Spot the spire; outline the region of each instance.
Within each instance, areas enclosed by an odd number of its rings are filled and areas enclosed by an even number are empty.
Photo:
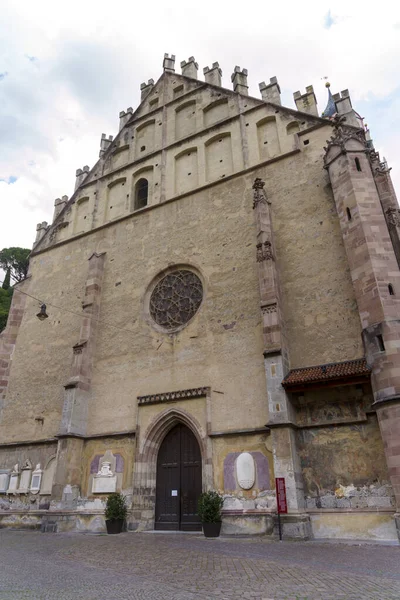
[[[322,113],[321,117],[325,118],[329,118],[333,117],[336,112],[337,112],[334,100],[332,94],[330,90],[330,84],[328,81],[325,85],[328,90],[328,101],[325,109]]]

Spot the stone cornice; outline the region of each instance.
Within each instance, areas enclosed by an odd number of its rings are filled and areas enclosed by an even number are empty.
[[[210,432],[208,437],[223,437],[241,435],[253,435],[262,433],[266,434],[270,434],[270,430],[269,427],[263,427],[259,428],[240,429],[223,431]]]
[[[167,402],[183,400],[188,399],[193,399],[206,396],[210,393],[210,387],[197,387],[197,388],[168,392],[142,396],[138,396],[138,406],[144,405]]]

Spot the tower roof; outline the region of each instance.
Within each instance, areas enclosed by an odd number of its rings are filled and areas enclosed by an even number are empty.
[[[328,90],[328,101],[326,107],[321,116],[324,118],[329,118],[331,117],[337,112],[335,103],[332,94],[330,90],[330,83],[328,82],[327,81],[326,86]]]

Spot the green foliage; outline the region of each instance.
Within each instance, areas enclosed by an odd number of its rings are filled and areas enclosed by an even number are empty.
[[[0,288],[0,332],[5,328],[11,303],[13,292],[13,288],[6,289]]]
[[[224,500],[222,496],[218,493],[214,491],[207,491],[209,492],[202,493],[199,499],[198,504],[198,514],[202,523],[216,523],[221,521],[221,513]]]
[[[8,268],[2,285],[2,289],[7,290],[10,288],[11,269],[12,268]]]
[[[29,257],[30,251],[31,250],[17,247],[13,247],[9,248],[5,248],[0,251],[0,266],[4,271],[8,271],[10,268],[10,274],[12,279],[17,282],[23,281],[27,275],[29,263]]]
[[[109,495],[107,499],[106,507],[105,512],[105,516],[106,520],[112,520],[121,519],[125,521],[127,516],[127,512],[126,499],[124,495],[118,492]]]

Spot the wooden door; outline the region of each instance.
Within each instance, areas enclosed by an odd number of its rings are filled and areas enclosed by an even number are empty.
[[[158,454],[157,465],[156,492],[156,507],[155,530],[201,530],[201,525],[197,513],[197,502],[202,489],[201,462],[201,455],[198,443],[193,433],[185,425],[179,424],[172,429],[163,440]]]

